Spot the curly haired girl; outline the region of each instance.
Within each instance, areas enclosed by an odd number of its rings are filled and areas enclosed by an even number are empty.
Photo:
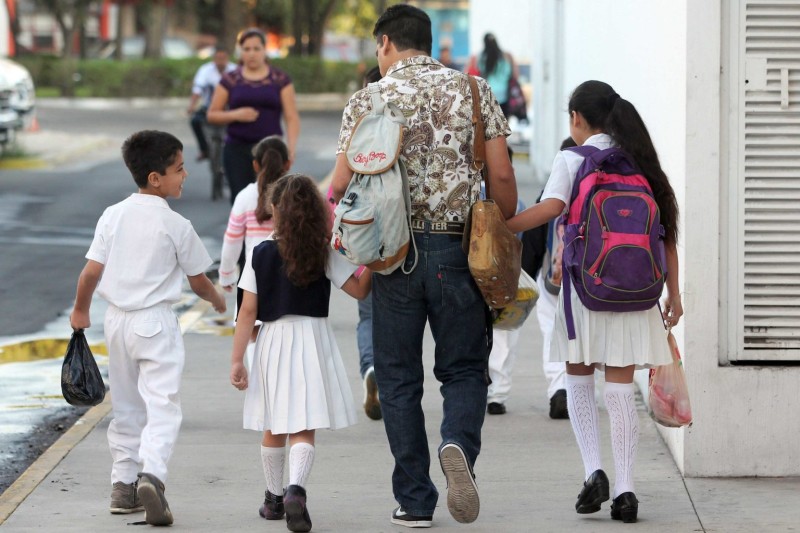
[[[371,285],[371,275],[353,276],[357,268],[338,254],[328,253],[329,232],[328,209],[315,183],[307,176],[294,174],[281,177],[272,187],[270,197],[275,230],[272,236],[254,248],[246,264],[239,286],[245,291],[236,327],[232,356],[231,382],[237,389],[246,391],[243,421],[244,428],[263,432],[261,455],[267,485],[266,498],[258,513],[267,520],[276,520],[285,517],[290,531],[310,531],[311,522],[306,506],[306,482],[313,463],[315,430],[321,428],[338,429],[354,424],[356,419],[352,395],[338,348],[328,318],[331,282],[353,297],[361,300],[368,295]],[[257,340],[249,378],[243,362],[246,345],[256,317],[263,322]],[[284,492],[283,477],[286,437],[289,441],[289,484]]]

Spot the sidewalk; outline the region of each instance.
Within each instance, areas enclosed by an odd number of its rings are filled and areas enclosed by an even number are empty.
[[[438,531],[502,532],[507,531],[617,531],[621,524],[608,518],[608,503],[595,515],[577,515],[573,508],[583,471],[569,421],[550,421],[541,366],[541,337],[534,317],[523,326],[509,412],[503,416],[486,416],[483,449],[475,469],[482,502],[479,520],[470,526],[456,524],[447,511],[444,479],[434,458],[431,474],[441,493],[433,523]],[[228,384],[230,337],[204,333],[217,316],[208,311],[185,335],[187,359],[183,383],[184,422],[173,458],[166,494],[176,519],[173,531],[286,530],[284,522],[266,523],[256,513],[263,498],[264,484],[259,453],[260,434],[241,429],[242,394]],[[640,409],[640,440],[636,474],[640,513],[640,526],[649,532],[704,531],[786,531],[797,526],[796,496],[800,485],[797,480],[765,479],[683,481],[646,411]],[[395,505],[389,485],[393,464],[381,422],[371,421],[359,410],[359,424],[343,431],[318,431],[316,462],[308,484],[309,508],[316,532],[351,532],[406,531],[387,520]],[[143,515],[109,515],[108,510],[110,460],[105,435],[110,419],[106,416],[66,455],[3,524],[2,531],[113,531],[143,519]],[[357,403],[362,398],[354,331],[357,313],[355,301],[335,290],[330,307],[338,313],[331,317]],[[431,454],[435,457],[441,412],[438,385],[432,374],[432,341],[429,334],[425,342],[426,394],[424,398]],[[602,458],[613,481],[613,467],[605,411],[601,411]],[[85,424],[93,424],[93,414],[100,406],[87,413]]]

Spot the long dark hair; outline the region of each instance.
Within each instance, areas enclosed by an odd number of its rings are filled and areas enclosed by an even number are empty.
[[[287,174],[278,179],[272,187],[270,195],[271,201],[277,213],[275,233],[280,255],[283,260],[286,275],[295,286],[304,287],[324,275],[329,249],[329,210],[315,183],[310,177],[299,174]]]
[[[258,200],[255,212],[256,218],[259,224],[271,219],[272,215],[268,194],[269,186],[277,180],[284,172],[284,168],[289,159],[288,148],[279,136],[270,136],[261,140],[253,149],[253,159],[259,162],[260,170],[257,176]]]
[[[484,71],[480,74],[484,78],[492,74],[503,57],[503,53],[498,44],[494,35],[488,32],[484,37],[484,49],[482,53]]]
[[[592,129],[600,129],[611,136],[620,148],[632,156],[652,188],[654,197],[660,209],[660,219],[666,230],[666,242],[677,243],[679,210],[676,198],[667,176],[662,168],[656,151],[644,122],[632,103],[620,97],[611,86],[604,82],[592,80],[583,83],[574,90],[569,100],[568,109],[571,114],[574,110],[580,113]]]

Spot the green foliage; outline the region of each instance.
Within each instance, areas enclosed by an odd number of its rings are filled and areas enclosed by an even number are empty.
[[[344,34],[350,34],[360,38],[371,38],[373,27],[379,16],[376,10],[376,6],[374,0],[343,0],[340,4],[339,8],[332,18],[329,27],[337,33]]]
[[[29,56],[18,58],[30,71],[38,91],[42,94],[54,95],[53,88],[59,88],[58,94],[62,95],[63,80],[70,76],[76,80],[75,86],[76,94],[80,96],[109,97],[160,97],[189,96],[193,77],[203,60],[197,59],[173,60],[169,59],[151,60],[146,59],[119,61],[94,59],[74,62],[75,73],[71,72],[68,64],[56,56]],[[292,77],[297,93],[348,93],[354,86],[360,86],[360,73],[358,64],[352,63],[324,61],[313,57],[291,57],[272,60],[272,64],[285,71]]]

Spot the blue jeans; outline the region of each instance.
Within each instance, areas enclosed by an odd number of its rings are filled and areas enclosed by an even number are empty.
[[[376,376],[385,428],[395,464],[392,480],[395,499],[410,515],[432,516],[438,499],[438,492],[429,475],[430,461],[424,414],[421,406],[424,376],[422,357],[423,334],[428,321],[436,344],[434,374],[441,384],[440,391],[443,397],[442,444],[455,443],[461,446],[471,464],[475,462],[481,447],[481,431],[486,409],[488,355],[484,303],[467,267],[467,259],[461,248],[460,237],[440,234],[414,233],[420,261],[409,276],[399,269],[388,276],[373,274],[373,335]],[[408,267],[413,260],[413,248],[405,260]]]
[[[364,299],[358,301],[358,308],[359,320],[356,328],[357,338],[357,343],[359,352],[360,370],[361,377],[363,378],[369,368],[373,366],[374,356],[373,345],[372,306],[372,295],[370,294]]]

